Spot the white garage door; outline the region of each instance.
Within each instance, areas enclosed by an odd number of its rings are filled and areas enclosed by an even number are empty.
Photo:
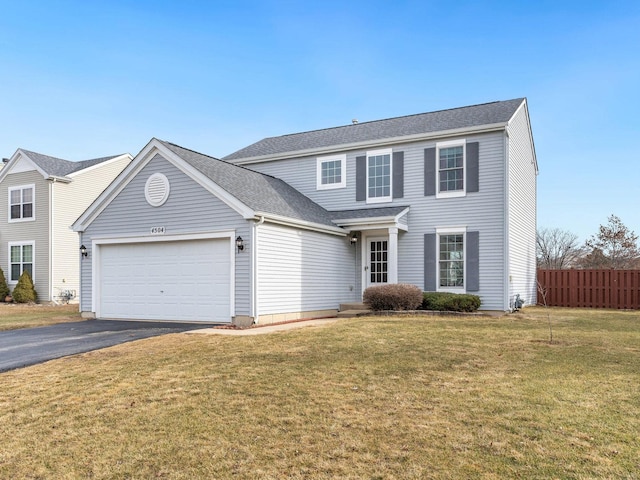
[[[98,313],[101,318],[225,322],[231,322],[230,301],[230,240],[226,238],[185,241],[155,242],[131,244],[109,244],[100,246],[100,309]]]

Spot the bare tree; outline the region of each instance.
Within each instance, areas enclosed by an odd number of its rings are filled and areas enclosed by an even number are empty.
[[[582,256],[583,250],[578,241],[578,236],[568,231],[557,228],[550,229],[546,228],[542,228],[537,233],[536,239],[537,243],[537,260],[538,268],[549,269],[564,269],[573,267],[578,259]]]
[[[597,234],[592,236],[586,241],[585,246],[590,252],[590,256],[595,260],[596,265],[585,267],[588,268],[598,268],[627,269],[634,268],[637,264],[640,251],[637,244],[638,236],[624,225],[619,217],[613,215],[609,216],[607,225],[601,225]]]

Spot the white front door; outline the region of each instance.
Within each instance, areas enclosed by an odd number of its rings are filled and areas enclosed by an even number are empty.
[[[367,237],[367,263],[365,266],[367,287],[382,284],[388,283],[388,253],[389,245],[388,236],[382,237]]]

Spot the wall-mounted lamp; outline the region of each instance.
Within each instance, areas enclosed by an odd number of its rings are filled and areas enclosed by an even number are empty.
[[[88,256],[88,252],[86,247],[83,244],[80,248],[80,252],[83,257],[87,257]]]
[[[241,236],[238,236],[236,239],[235,244],[236,242],[236,246],[238,253],[244,250],[244,244],[243,240]]]
[[[356,233],[353,233],[353,234],[350,239],[350,244],[355,246],[357,244],[358,238]]]

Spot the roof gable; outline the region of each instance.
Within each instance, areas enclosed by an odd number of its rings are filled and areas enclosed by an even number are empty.
[[[46,178],[51,177],[63,178],[69,175],[100,164],[129,154],[121,154],[75,162],[54,157],[23,149],[18,149],[14,154],[8,163],[0,172],[0,180],[10,173],[15,165],[19,162],[26,161],[30,162],[41,175]]]
[[[73,225],[73,230],[84,231],[91,223],[144,167],[154,156],[158,153],[246,218],[264,216],[289,221],[293,223],[318,225],[328,230],[340,232],[333,222],[333,215],[280,179],[263,174],[154,138],[146,146],[111,185],[101,194]]]
[[[406,116],[354,124],[326,129],[266,138],[224,157],[224,160],[231,161],[303,151],[320,149],[336,146],[374,142],[388,139],[477,127],[485,125],[506,124],[525,99],[520,98],[511,100],[502,101]]]

